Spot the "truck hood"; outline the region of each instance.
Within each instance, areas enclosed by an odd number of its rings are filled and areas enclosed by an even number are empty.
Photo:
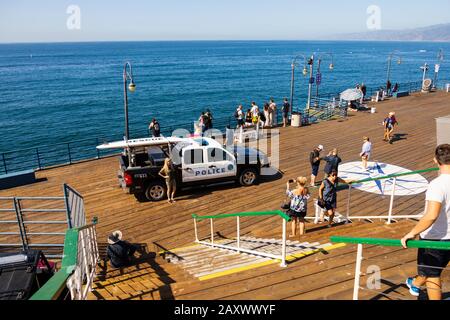
[[[232,151],[236,158],[237,164],[258,164],[258,162],[262,165],[260,166],[265,166],[269,165],[269,161],[267,155],[263,152],[253,148],[249,148],[238,146],[234,146],[236,147],[233,147]]]

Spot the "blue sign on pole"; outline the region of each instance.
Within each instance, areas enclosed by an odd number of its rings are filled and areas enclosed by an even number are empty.
[[[309,83],[312,84],[316,83],[315,82],[315,78],[313,76],[311,77],[310,78]]]
[[[316,78],[316,84],[319,85],[321,84],[322,76],[322,74],[321,73],[317,73]]]

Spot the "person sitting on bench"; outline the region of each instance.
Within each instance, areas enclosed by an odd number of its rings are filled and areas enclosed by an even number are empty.
[[[131,264],[131,259],[136,251],[136,247],[126,241],[122,240],[122,231],[115,231],[108,236],[107,256],[111,263],[114,268],[119,268],[127,266]]]

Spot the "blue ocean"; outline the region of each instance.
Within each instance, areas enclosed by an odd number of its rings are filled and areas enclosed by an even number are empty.
[[[208,42],[111,42],[89,43],[10,44],[0,44],[0,76],[2,83],[0,90],[0,153],[18,149],[95,137],[103,139],[121,136],[124,130],[123,84],[122,75],[125,61],[131,61],[137,90],[129,96],[130,135],[137,137],[145,132],[151,118],[158,118],[162,127],[194,122],[205,108],[211,109],[216,119],[230,117],[238,104],[250,105],[251,101],[256,101],[260,106],[272,96],[279,103],[290,94],[291,60],[298,52],[308,56],[315,52],[323,55],[320,95],[335,94],[363,82],[371,89],[386,84],[387,56],[396,49],[403,62],[399,66],[394,58],[392,66],[392,82],[405,83],[422,80],[421,66],[427,61],[431,66],[428,76],[432,79],[439,49],[450,52],[450,43],[396,42],[368,42],[242,41],[212,41]],[[295,90],[295,106],[301,108],[305,105],[308,81],[302,76],[303,60],[300,58]],[[450,63],[443,61],[439,76],[441,80],[450,78]],[[334,71],[327,69],[332,60],[326,53],[333,53]]]

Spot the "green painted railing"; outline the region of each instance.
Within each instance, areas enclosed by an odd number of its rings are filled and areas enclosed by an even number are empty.
[[[69,277],[73,274],[78,262],[78,247],[80,232],[85,229],[94,226],[99,222],[96,216],[92,220],[92,225],[69,229],[66,230],[64,245],[63,258],[61,264],[61,269],[48,280],[29,300],[55,300],[59,298],[66,287],[66,283]]]
[[[402,245],[400,240],[392,239],[365,238],[358,238],[346,237],[334,236],[330,238],[330,242],[336,243],[359,244],[371,245],[384,246],[397,247],[401,247]],[[437,241],[421,240],[411,240],[407,242],[408,248],[418,248],[431,249],[446,250],[450,250],[450,242]]]
[[[291,220],[289,216],[283,212],[279,210],[275,211],[257,212],[233,213],[235,214],[222,214],[211,216],[199,216],[195,214],[192,215],[193,218],[199,221],[209,219],[221,219],[235,217],[240,217],[261,216],[279,216],[286,220],[286,221],[290,221]]]
[[[72,274],[75,268],[77,263],[78,243],[79,233],[78,229],[67,229],[65,238],[63,258],[61,268],[50,280],[46,282],[44,286],[39,289],[29,300],[55,300],[59,297],[66,286],[66,281]]]

